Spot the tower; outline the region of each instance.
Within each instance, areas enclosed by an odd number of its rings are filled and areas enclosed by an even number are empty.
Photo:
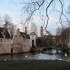
[[[41,25],[40,34],[42,38],[44,34],[43,33],[43,27]]]

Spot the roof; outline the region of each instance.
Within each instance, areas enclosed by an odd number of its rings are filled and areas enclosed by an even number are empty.
[[[30,35],[36,35],[36,36],[38,35],[34,32],[31,32]]]
[[[20,34],[21,34],[23,38],[30,39],[30,36],[27,34],[23,32],[20,32]]]
[[[8,30],[7,30],[4,28],[0,27],[0,38],[4,38],[3,34],[4,36],[5,34],[5,38],[11,38],[10,34],[9,34]]]

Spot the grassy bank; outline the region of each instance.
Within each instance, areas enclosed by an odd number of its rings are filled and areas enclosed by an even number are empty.
[[[59,61],[29,61],[31,60],[27,61],[29,60],[26,61],[22,60],[24,61],[20,60],[22,61],[0,61],[0,70],[70,70],[70,63],[69,62]]]

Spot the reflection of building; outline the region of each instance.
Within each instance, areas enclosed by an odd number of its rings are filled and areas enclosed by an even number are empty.
[[[31,47],[36,47],[36,40],[37,36],[35,32],[31,32],[30,35]]]
[[[26,52],[30,51],[30,37],[27,33],[27,29],[25,27],[25,32],[20,32],[18,28],[16,35],[13,37],[12,45],[13,51],[13,53],[17,53]]]
[[[11,37],[6,26],[6,23],[3,28],[1,26],[0,29],[0,54],[9,53],[11,52],[11,48],[10,44],[11,40]]]

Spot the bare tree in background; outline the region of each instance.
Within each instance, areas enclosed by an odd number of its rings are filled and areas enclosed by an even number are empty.
[[[7,28],[12,38],[15,32],[15,28],[16,28],[14,24],[12,22],[11,17],[10,17],[7,15],[4,16],[5,24],[7,24]]]
[[[2,26],[3,20],[1,16],[0,17],[0,26]]]

